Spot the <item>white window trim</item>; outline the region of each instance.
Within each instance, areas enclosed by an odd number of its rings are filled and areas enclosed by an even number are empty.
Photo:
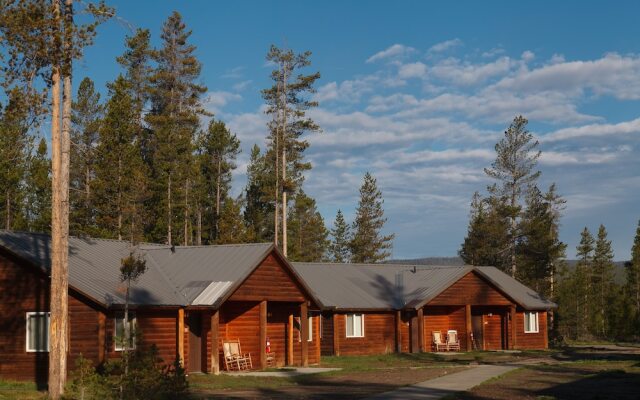
[[[345,334],[346,338],[361,338],[365,337],[365,314],[361,313],[352,313],[348,314],[345,314]],[[351,315],[355,317],[356,315],[360,315],[362,317],[360,318],[361,324],[361,335],[349,335],[348,332],[348,316]],[[355,329],[352,330],[355,332]]]
[[[49,333],[50,325],[50,312],[26,312],[25,333],[25,349],[27,353],[32,353],[49,352],[50,348],[50,331]],[[32,349],[29,348],[29,334],[30,316],[38,316],[40,315],[45,315],[47,318],[47,323],[46,338],[47,348],[46,350]]]
[[[539,333],[539,313],[537,312],[530,312],[526,311],[523,318],[524,322],[524,332],[527,333]],[[536,316],[534,317],[535,323],[535,329],[533,330],[529,330],[530,326],[528,326],[527,321],[527,314],[531,315],[530,316],[530,321],[532,316]]]
[[[123,347],[120,347],[119,342],[120,340],[117,335],[117,320],[124,320],[124,315],[114,317],[114,333],[113,337],[114,341],[114,351],[121,352],[127,350]],[[133,340],[133,345],[131,349],[136,349],[135,330],[137,326],[137,321],[135,313],[129,313],[129,318],[132,323],[133,333],[134,335],[132,336]]]
[[[309,327],[308,325],[308,342],[312,342],[313,340],[313,318],[314,317],[310,316],[308,318]]]

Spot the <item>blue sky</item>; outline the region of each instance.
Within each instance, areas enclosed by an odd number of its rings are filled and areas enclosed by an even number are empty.
[[[317,70],[322,74],[316,97],[321,106],[311,114],[325,131],[309,138],[311,145],[307,155],[315,167],[307,176],[304,189],[317,200],[328,225],[339,207],[352,218],[363,171],[371,170],[384,194],[388,231],[395,232],[394,258],[455,255],[466,232],[470,196],[490,183],[481,170],[493,160],[493,146],[514,116],[520,113],[529,118],[531,131],[540,139],[543,156],[540,163],[542,187],[554,182],[568,201],[562,222],[561,237],[569,245],[568,256],[573,258],[580,230],[586,225],[594,232],[601,222],[608,228],[618,260],[628,258],[640,210],[640,26],[637,22],[640,8],[635,2],[543,1],[519,2],[325,1],[270,2],[150,1],[109,1],[116,7],[119,18],[101,27],[95,45],[86,51],[85,58],[76,65],[77,81],[88,75],[102,88],[120,72],[114,58],[122,53],[124,38],[132,27],[148,27],[157,43],[162,22],[174,9],[179,11],[193,32],[191,39],[203,64],[202,81],[209,88],[206,105],[242,139],[244,151],[234,180],[235,194],[243,187],[248,150],[255,142],[263,146],[266,130],[259,91],[267,85],[269,70],[263,59],[271,43],[313,52],[311,72]]]

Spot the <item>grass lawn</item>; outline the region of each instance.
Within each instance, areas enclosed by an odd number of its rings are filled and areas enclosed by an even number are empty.
[[[35,384],[31,383],[11,381],[6,381],[0,380],[0,400],[11,399],[29,400],[44,399],[45,397],[43,393],[38,391]]]
[[[535,399],[541,400],[564,399],[598,399],[635,400],[640,398],[640,359],[621,361],[578,361],[566,362],[550,365],[532,365],[513,371],[479,386],[469,392],[449,397],[456,400],[502,399],[506,400]]]

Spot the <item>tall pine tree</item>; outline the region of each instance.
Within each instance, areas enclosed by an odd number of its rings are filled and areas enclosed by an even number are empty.
[[[95,198],[94,202],[97,210],[96,223],[98,228],[103,236],[136,242],[143,238],[140,215],[145,189],[141,184],[141,177],[145,176],[145,167],[140,156],[138,145],[136,141],[137,118],[133,100],[130,96],[128,82],[120,75],[110,86],[110,97],[106,105],[105,117],[99,131],[99,144],[96,149],[95,182]]]
[[[302,173],[311,168],[310,164],[304,161],[303,154],[310,144],[301,137],[308,132],[316,132],[321,129],[306,113],[309,109],[318,106],[317,102],[309,99],[307,95],[315,93],[314,83],[321,77],[319,73],[304,75],[299,71],[309,66],[311,53],[308,51],[298,54],[290,50],[284,50],[272,45],[266,58],[275,68],[270,75],[274,85],[261,92],[267,105],[266,113],[273,118],[268,125],[270,133],[268,138],[269,148],[265,156],[269,161],[268,165],[272,168],[273,184],[272,188],[274,208],[274,242],[278,245],[281,230],[283,253],[287,255],[287,216],[288,193],[295,193],[303,179]]]
[[[345,263],[349,262],[351,258],[350,249],[351,234],[349,225],[345,221],[342,211],[338,209],[333,227],[330,231],[332,239],[329,247],[329,251],[332,261],[339,263]]]
[[[198,179],[195,183],[196,221],[197,219],[196,240],[197,245],[203,242],[208,243],[215,242],[218,236],[221,209],[230,191],[232,172],[236,167],[235,159],[240,152],[240,142],[237,138],[226,126],[223,121],[212,119],[209,124],[207,130],[201,134],[198,143],[197,163],[198,167]]]
[[[202,66],[194,55],[196,48],[188,42],[191,34],[178,12],[174,12],[163,24],[161,36],[163,46],[152,54],[157,66],[150,78],[150,87],[151,111],[145,116],[153,135],[152,149],[153,195],[150,209],[155,210],[154,228],[150,233],[151,239],[173,244],[179,237],[184,245],[190,244],[192,222],[192,202],[195,168],[193,160],[195,136],[199,126],[199,115],[206,115],[201,103],[201,97],[207,88],[198,83]]]
[[[353,234],[350,247],[352,256],[352,262],[357,263],[377,263],[385,260],[391,255],[392,242],[395,236],[394,234],[386,235],[382,234],[383,227],[387,220],[384,216],[382,192],[378,189],[376,179],[367,171],[364,177],[363,183],[360,189],[360,198],[352,228]]]
[[[289,211],[289,222],[288,227],[290,239],[288,243],[289,249],[288,256],[292,261],[309,262],[316,262],[323,261],[326,255],[328,244],[328,232],[325,226],[323,218],[317,209],[315,200],[306,195],[301,189],[293,198],[293,205]]]
[[[495,145],[496,159],[489,168],[485,168],[485,173],[491,178],[495,179],[499,185],[492,185],[489,189],[491,195],[504,201],[506,210],[510,221],[508,244],[509,250],[511,275],[515,278],[517,271],[517,252],[516,248],[519,235],[519,221],[522,209],[521,200],[527,187],[535,184],[541,172],[534,170],[541,153],[538,149],[538,141],[534,139],[527,129],[528,120],[521,116],[517,116],[504,134],[504,138]]]
[[[272,202],[273,186],[272,187],[273,177],[269,163],[261,153],[258,146],[254,145],[251,151],[249,164],[247,168],[247,183],[245,189],[245,198],[246,202],[245,206],[244,215],[245,224],[253,241],[260,242],[273,241],[274,225],[273,212],[276,205]]]
[[[631,327],[630,331],[635,332],[640,332],[640,222],[639,220],[631,251],[631,260],[625,265],[626,279],[626,291],[630,300],[631,308]]]
[[[611,242],[607,238],[607,232],[604,225],[600,225],[596,239],[593,259],[592,278],[593,289],[592,293],[593,299],[592,304],[594,305],[593,312],[594,322],[593,331],[602,338],[606,338],[610,328],[608,315],[609,307],[614,291],[614,267],[613,260],[614,254],[611,246]]]
[[[93,81],[89,78],[84,78],[80,84],[76,99],[72,104],[72,115],[70,173],[70,233],[77,234],[97,235],[95,224],[95,207],[93,201],[94,195],[92,191],[95,174],[96,155],[95,150],[97,146],[103,107],[100,103],[100,94],[95,90]]]
[[[51,163],[48,157],[47,142],[42,137],[35,153],[31,155],[29,162],[28,173],[26,179],[26,186],[28,189],[26,194],[25,209],[25,213],[27,220],[27,231],[50,233],[51,229]]]

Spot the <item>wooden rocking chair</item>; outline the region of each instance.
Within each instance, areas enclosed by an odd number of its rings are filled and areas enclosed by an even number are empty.
[[[443,351],[447,351],[448,349],[447,343],[443,342],[442,337],[442,335],[440,331],[433,331],[432,334],[432,346],[434,351],[438,352]]]
[[[447,344],[448,350],[456,351],[460,351],[460,343],[457,332],[456,330],[449,330],[447,333]]]
[[[242,353],[241,349],[240,340],[223,341],[222,345],[224,354],[225,369],[229,371],[238,370],[236,371],[248,370],[253,368],[252,364],[251,353]]]

